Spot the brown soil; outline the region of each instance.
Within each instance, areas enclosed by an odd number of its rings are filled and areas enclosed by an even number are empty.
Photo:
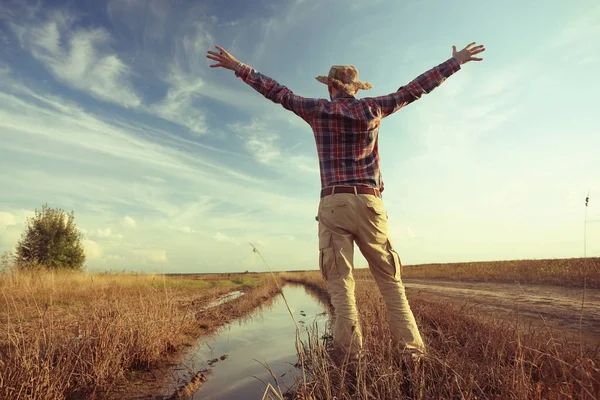
[[[477,282],[466,282],[414,279],[404,279],[408,297],[418,296],[433,301],[449,301],[457,305],[461,305],[502,318],[514,319],[518,317],[528,322],[543,324],[577,335],[581,332],[583,340],[600,343],[600,289],[587,289],[566,287],[543,285],[532,285]]]

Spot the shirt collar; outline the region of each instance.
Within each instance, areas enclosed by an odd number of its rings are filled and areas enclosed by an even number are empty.
[[[351,94],[344,92],[339,92],[334,96],[332,97],[332,101],[333,100],[341,98],[355,98],[355,96]]]

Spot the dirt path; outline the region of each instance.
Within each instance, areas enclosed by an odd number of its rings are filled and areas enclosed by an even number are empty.
[[[585,294],[585,300],[582,308],[583,289],[541,285],[526,285],[499,283],[471,282],[461,282],[434,280],[404,279],[408,296],[419,294],[425,298],[436,301],[450,301],[455,304],[461,305],[467,303],[478,311],[489,312],[500,317],[514,318],[518,315],[534,322],[544,323],[562,330],[578,333],[581,319],[581,328],[584,338],[593,342],[600,342],[600,289],[586,289]]]

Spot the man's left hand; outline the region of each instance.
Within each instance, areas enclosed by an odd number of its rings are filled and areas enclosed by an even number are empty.
[[[463,49],[457,52],[456,46],[452,46],[453,51],[452,55],[460,64],[464,64],[471,61],[481,61],[484,59],[479,57],[474,56],[485,51],[485,47],[483,45],[475,46],[476,42],[472,42]]]
[[[212,60],[217,61],[217,63],[210,65],[211,68],[220,67],[231,70],[235,70],[240,62],[236,58],[220,46],[216,45],[215,48],[220,51],[218,53],[213,51],[207,51],[206,57]]]

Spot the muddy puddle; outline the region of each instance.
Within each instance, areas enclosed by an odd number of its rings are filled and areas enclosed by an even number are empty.
[[[277,389],[277,385],[267,368],[259,363],[267,364],[276,376],[283,392],[293,384],[295,377],[301,377],[301,370],[294,366],[298,361],[296,349],[296,328],[282,297],[278,295],[271,303],[263,306],[247,318],[229,323],[215,335],[202,338],[198,344],[186,352],[182,364],[172,368],[163,394],[146,398],[165,399],[187,382],[199,371],[208,370],[205,374],[207,379],[190,399],[214,400],[219,399],[262,399],[268,382]],[[308,329],[318,328],[323,333],[327,322],[326,306],[302,286],[286,285],[283,291],[292,312],[300,328],[301,340],[306,341]]]
[[[551,326],[564,331],[577,332],[581,331],[587,340],[594,342],[600,342],[600,289],[588,289],[584,292],[582,288],[557,287],[559,286],[476,282],[458,282],[433,280],[407,279],[404,281],[409,298],[412,293],[423,295],[434,300],[452,301],[457,304],[467,304],[479,311],[488,312],[499,317],[514,318],[518,315],[531,321]]]

